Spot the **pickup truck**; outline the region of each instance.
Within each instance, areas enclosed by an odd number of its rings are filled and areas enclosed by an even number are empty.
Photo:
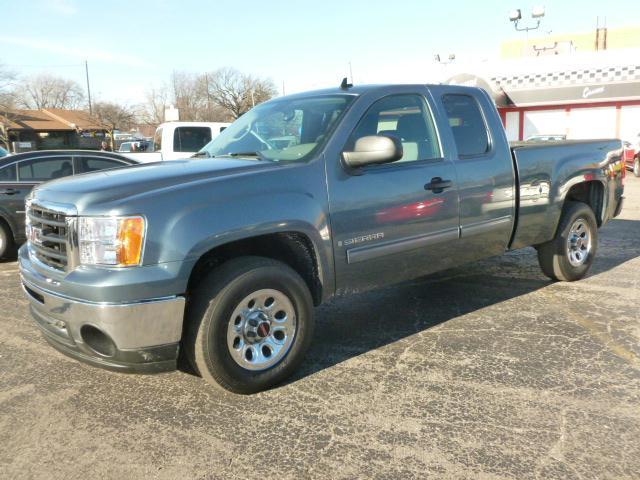
[[[152,148],[141,152],[132,152],[130,147],[124,154],[140,163],[147,163],[188,158],[198,151],[218,135],[230,124],[223,122],[176,122],[165,122],[158,126],[153,137]],[[126,150],[120,150],[121,154]]]
[[[596,255],[599,228],[618,214],[622,208],[624,167],[621,140],[605,140],[533,143],[510,147],[497,110],[485,90],[463,86],[427,85],[350,86],[282,97],[254,107],[198,153],[199,159],[134,166],[49,182],[35,189],[27,202],[28,242],[19,251],[19,269],[33,317],[49,342],[63,353],[97,366],[128,372],[156,372],[174,369],[185,358],[205,380],[239,394],[267,389],[285,380],[301,362],[314,332],[313,307],[334,297],[392,284],[527,246],[535,246],[542,271],[553,280],[574,281],[586,275]]]

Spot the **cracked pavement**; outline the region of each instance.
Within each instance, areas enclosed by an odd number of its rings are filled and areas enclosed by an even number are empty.
[[[304,365],[290,383],[254,396],[237,396],[212,388],[198,378],[182,371],[152,376],[116,374],[84,365],[61,355],[46,344],[29,316],[14,261],[0,265],[0,478],[22,479],[147,478],[169,479],[268,478],[404,479],[433,477],[468,479],[528,478],[633,479],[640,473],[640,178],[626,176],[626,205],[620,217],[601,230],[599,252],[589,277],[572,284],[551,283],[540,273],[534,249],[526,249],[393,287],[338,300],[316,309],[316,335]]]

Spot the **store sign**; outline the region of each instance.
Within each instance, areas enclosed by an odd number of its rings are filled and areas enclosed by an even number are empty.
[[[625,83],[612,83],[605,86],[572,86],[506,90],[505,92],[513,104],[517,106],[528,106],[562,104],[573,103],[587,103],[597,101],[605,101],[636,100],[640,99],[640,82],[627,82]]]
[[[605,87],[603,86],[601,87],[585,87],[582,94],[582,98],[589,98],[595,95],[605,94]]]

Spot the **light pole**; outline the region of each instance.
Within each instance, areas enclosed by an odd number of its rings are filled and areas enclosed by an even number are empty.
[[[443,60],[439,54],[435,54],[434,56],[434,60],[439,63],[443,65],[447,65],[453,62],[456,58],[455,54],[449,54],[447,60]]]
[[[545,8],[542,6],[537,6],[532,9],[531,17],[536,21],[536,25],[534,26],[519,27],[519,23],[522,19],[522,13],[520,9],[513,10],[509,16],[510,21],[513,22],[516,31],[523,31],[527,32],[531,30],[535,30],[539,28],[541,23],[541,18],[545,16]]]
[[[87,90],[88,98],[89,114],[92,115],[92,106],[91,95],[89,79],[88,65],[88,61],[86,59],[85,62],[85,68],[86,78]]]

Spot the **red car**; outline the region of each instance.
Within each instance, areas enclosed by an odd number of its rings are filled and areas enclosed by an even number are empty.
[[[624,156],[626,167],[633,171],[633,172],[636,177],[640,177],[640,151],[637,151],[630,142],[624,141]]]

